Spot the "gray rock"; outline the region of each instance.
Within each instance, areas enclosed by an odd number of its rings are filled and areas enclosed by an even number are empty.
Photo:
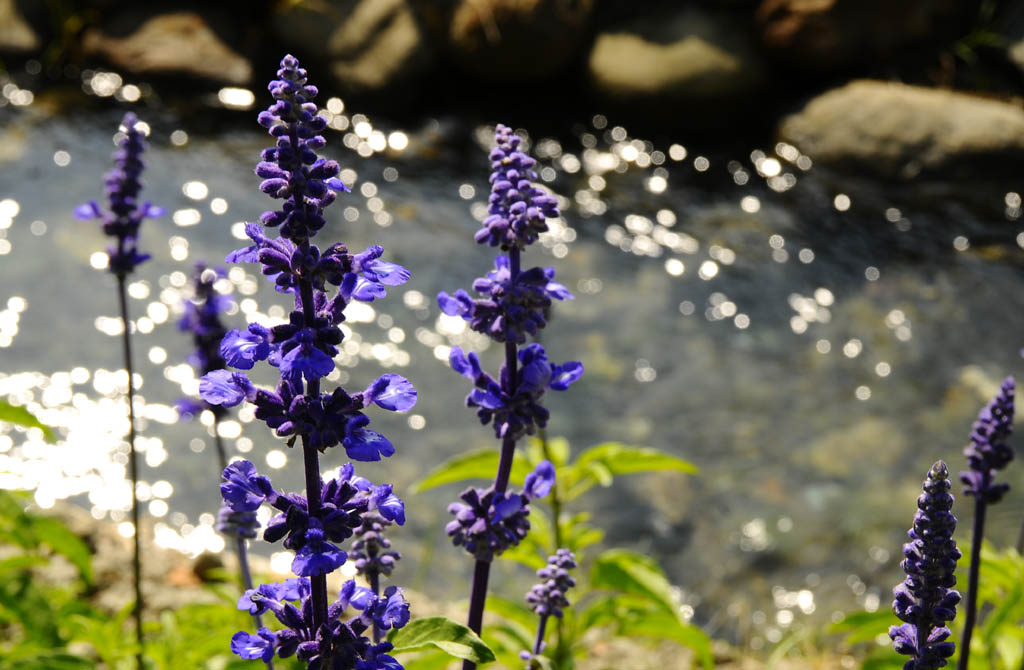
[[[709,101],[740,98],[759,88],[762,72],[761,63],[751,44],[741,36],[744,32],[734,27],[731,15],[704,12],[691,7],[668,15],[651,15],[598,35],[589,57],[589,74],[595,90],[606,99],[626,103],[647,103],[663,101]]]
[[[146,19],[129,34],[123,37],[113,36],[97,28],[90,29],[83,35],[83,49],[87,55],[104,59],[120,70],[138,75],[184,75],[200,77],[223,84],[245,85],[252,79],[252,67],[249,61],[226,45],[212,28],[204,17],[196,13],[183,11],[152,15]]]
[[[783,120],[778,134],[820,163],[867,170],[890,176],[913,177],[922,172],[935,172],[983,163],[992,165],[1024,162],[1024,110],[1020,105],[977,97],[969,94],[880,81],[858,80],[813,98],[803,110]]]
[[[308,53],[311,46],[322,45],[318,57],[329,63],[330,70],[336,81],[349,92],[383,95],[405,95],[419,76],[433,65],[435,59],[412,10],[405,0],[331,0],[326,2],[297,4],[280,9],[273,22],[278,37],[288,48],[300,53]]]
[[[19,13],[15,0],[0,0],[0,52],[7,53],[30,53],[38,50],[41,46],[41,40],[23,16]]]

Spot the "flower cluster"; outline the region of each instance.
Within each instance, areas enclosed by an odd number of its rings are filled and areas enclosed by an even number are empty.
[[[354,538],[349,555],[358,574],[371,578],[375,575],[390,575],[401,556],[398,552],[390,550],[391,546],[390,540],[384,535],[384,531],[392,524],[391,520],[380,514],[373,511],[362,514],[362,524],[354,530]]]
[[[195,265],[193,298],[184,302],[184,313],[178,324],[178,330],[192,334],[195,349],[188,359],[189,363],[203,375],[218,369],[224,369],[225,363],[219,351],[221,342],[228,331],[221,320],[221,315],[231,307],[231,299],[216,290],[214,286],[218,280],[226,276],[222,268],[208,268],[203,262]],[[190,418],[209,408],[218,417],[225,415],[227,410],[220,406],[207,403],[198,403],[191,398],[181,398],[177,404],[180,416]]]
[[[537,178],[534,168],[536,161],[519,149],[523,140],[506,126],[499,124],[495,130],[495,145],[489,156],[493,170],[490,179],[492,186],[489,202],[488,216],[484,222],[484,226],[475,235],[476,241],[507,250],[513,248],[522,249],[536,241],[540,233],[548,231],[545,219],[558,217],[557,200],[533,185]]]
[[[933,670],[944,666],[955,650],[954,643],[946,639],[952,634],[946,623],[953,620],[960,595],[953,587],[956,582],[954,571],[961,554],[952,538],[957,521],[951,512],[953,502],[948,467],[940,460],[930,470],[924,483],[912,529],[908,533],[910,540],[902,549],[905,556],[902,566],[907,575],[907,579],[895,588],[893,610],[905,624],[890,627],[889,634],[896,652],[913,657],[904,665],[905,670]]]
[[[539,330],[545,326],[553,299],[570,300],[574,298],[564,286],[554,281],[554,269],[536,267],[520,273],[513,281],[507,256],[497,256],[495,270],[474,281],[473,289],[483,297],[473,300],[466,291],[458,289],[453,296],[443,291],[438,297],[439,306],[446,315],[463,317],[473,329],[501,343],[509,336],[518,344],[526,343],[526,335],[536,336]]]
[[[964,494],[974,496],[980,503],[991,504],[999,501],[1009,488],[1007,483],[995,484],[995,472],[1004,468],[1014,457],[1013,449],[1006,443],[1012,432],[1015,386],[1013,376],[1004,380],[998,393],[992,401],[982,409],[973,427],[969,445],[963,450],[971,470],[961,473],[961,480],[965,486]]]
[[[257,263],[278,291],[292,298],[294,306],[286,322],[273,325],[251,324],[244,330],[231,330],[221,339],[217,352],[230,369],[211,370],[200,381],[201,398],[215,406],[230,407],[245,401],[255,405],[255,415],[291,446],[301,443],[306,487],[305,494],[279,492],[249,461],[238,461],[225,468],[220,490],[231,515],[252,515],[264,503],[278,511],[263,531],[263,539],[295,552],[291,568],[300,579],[248,590],[242,607],[255,615],[270,610],[286,628],[276,632],[260,627],[256,634],[240,632],[232,639],[232,650],[247,659],[295,656],[312,670],[400,670],[401,666],[387,654],[392,646],[379,642],[380,632],[405,625],[409,610],[398,587],[358,589],[349,581],[334,604],[328,605],[326,576],[350,559],[340,545],[359,531],[364,538],[375,522],[404,524],[404,505],[387,484],[376,485],[357,475],[349,463],[325,484],[319,472],[319,453],[341,444],[351,460],[372,461],[396,453],[392,443],[369,427],[369,417],[362,411],[373,405],[395,412],[411,409],[418,398],[414,387],[400,375],[384,374],[359,392],[321,390],[321,382],[335,370],[346,306],[353,300],[369,302],[385,296],[387,287],[404,284],[410,277],[406,268],[381,260],[383,249],[377,245],[355,255],[339,242],[322,250],[310,241],[325,226],[324,210],[346,186],[337,178],[338,164],[315,155],[326,144],[320,133],[326,125],[312,101],[318,94],[293,56],[285,56],[269,89],[275,101],[258,119],[275,139],[275,146],[263,151],[257,170],[263,192],[283,201],[281,208],[263,213],[258,224],[245,225],[252,244],[229,254],[226,261]],[[280,372],[275,389],[257,387],[244,372],[264,360]],[[362,612],[351,620],[342,620],[349,605]],[[278,228],[279,237],[269,237],[265,229]]]
[[[534,498],[543,498],[550,492],[555,482],[555,470],[552,464],[545,459],[527,476],[522,492],[498,492],[493,485],[485,489],[469,487],[460,496],[461,502],[452,503],[447,510],[456,517],[446,525],[446,531],[456,546],[463,546],[480,561],[489,561],[509,548],[517,545],[527,534],[530,528],[529,516],[529,502]]]
[[[122,120],[122,133],[118,141],[118,149],[114,155],[114,167],[105,175],[105,188],[109,204],[109,211],[103,211],[95,200],[78,207],[73,211],[76,217],[84,220],[101,219],[104,234],[116,238],[116,244],[108,247],[108,269],[116,275],[122,277],[132,272],[137,265],[147,260],[151,256],[139,252],[137,246],[139,228],[143,219],[161,217],[165,211],[147,201],[139,204],[138,197],[142,187],[140,177],[145,165],[141,158],[146,147],[144,127],[133,113],[128,112]]]
[[[297,493],[282,493],[273,488],[268,478],[258,474],[254,465],[246,460],[239,460],[228,466],[223,473],[221,493],[227,506],[234,512],[253,512],[266,502],[280,512],[270,520],[264,532],[264,539],[270,543],[283,539],[284,547],[296,552],[292,567],[294,573],[301,576],[321,575],[332,571],[347,561],[347,553],[331,543],[345,541],[363,524],[362,515],[367,512],[375,512],[390,522],[404,524],[404,503],[393,494],[391,485],[376,485],[355,473],[351,462],[342,467],[336,477],[323,485],[321,492],[321,510],[317,516],[310,515],[307,498]]]
[[[549,557],[546,566],[537,571],[537,576],[540,581],[532,587],[525,597],[530,609],[540,616],[554,616],[560,619],[563,615],[563,608],[568,607],[569,603],[566,597],[567,590],[576,585],[575,580],[569,575],[569,571],[577,567],[574,554],[567,549],[562,548]]]
[[[328,611],[328,620],[318,627],[313,624],[310,583],[301,579],[289,579],[283,582],[260,585],[257,589],[247,590],[238,603],[238,608],[255,616],[271,611],[284,628],[276,632],[261,627],[256,634],[237,632],[231,640],[231,650],[244,659],[258,659],[268,662],[276,655],[280,658],[295,656],[313,670],[399,670],[402,666],[387,653],[393,646],[389,643],[372,644],[363,632],[375,626],[381,630],[402,628],[409,620],[409,607],[400,589],[391,586],[381,595],[377,595],[367,588],[357,586],[353,579],[345,582]],[[344,621],[347,610],[351,607],[359,613]]]
[[[533,342],[518,352],[518,363],[515,380],[511,380],[507,364],[500,369],[498,381],[482,370],[478,356],[472,352],[467,355],[458,345],[451,349],[448,361],[456,372],[473,381],[475,388],[466,398],[466,406],[477,409],[477,416],[484,425],[492,423],[497,437],[516,439],[546,426],[549,412],[538,402],[548,388],[563,391],[582,376],[583,368],[579,362],[568,362],[562,365],[550,364],[543,346]]]

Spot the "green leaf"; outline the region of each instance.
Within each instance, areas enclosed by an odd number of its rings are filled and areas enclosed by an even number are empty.
[[[682,621],[677,615],[659,610],[650,611],[631,611],[620,620],[620,633],[626,637],[641,636],[672,640],[695,651],[700,659],[701,666],[706,670],[711,670],[714,666],[711,639],[699,628],[691,623]]]
[[[78,570],[83,580],[88,584],[92,584],[92,572],[91,555],[88,545],[57,519],[48,517],[38,517],[33,519],[33,529],[40,542],[49,546],[52,550],[68,559]]]
[[[831,624],[828,630],[833,633],[846,633],[845,641],[851,645],[860,643],[873,642],[878,635],[887,631],[890,625],[894,625],[899,622],[889,608],[872,612],[864,611],[847,614],[841,621]]]
[[[591,586],[595,588],[605,588],[633,595],[642,596],[674,616],[677,615],[679,605],[672,596],[673,588],[658,564],[647,556],[624,549],[611,549],[599,555],[595,561],[591,571]]]
[[[478,663],[487,663],[495,660],[495,656],[491,649],[469,628],[445,617],[428,617],[414,620],[390,636],[389,640],[395,647],[393,653],[416,651],[431,647],[435,647],[454,657]]]
[[[498,449],[488,448],[458,455],[441,464],[421,479],[411,485],[410,493],[418,493],[447,484],[473,479],[486,479],[493,480],[497,472],[500,455]],[[530,470],[525,458],[518,451],[515,455],[510,479],[512,483],[521,485]]]
[[[615,442],[610,442],[591,447],[582,452],[573,465],[564,469],[563,488],[566,492],[564,497],[567,502],[580,496],[595,484],[610,485],[614,476],[618,475],[658,471],[673,471],[689,474],[697,474],[698,468],[690,462],[674,457],[654,448],[630,446]]]
[[[11,405],[7,400],[0,400],[0,422],[7,422],[27,428],[39,428],[42,432],[45,439],[49,442],[56,442],[56,435],[52,428],[42,423],[24,407]]]

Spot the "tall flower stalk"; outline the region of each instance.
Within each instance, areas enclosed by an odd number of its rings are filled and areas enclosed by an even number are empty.
[[[561,548],[548,558],[547,565],[536,572],[539,582],[526,594],[525,599],[531,610],[538,615],[539,619],[534,645],[530,651],[524,651],[519,654],[528,664],[528,670],[538,670],[542,666],[534,659],[543,653],[545,649],[544,638],[548,619],[552,616],[561,621],[564,609],[570,605],[566,595],[567,591],[577,584],[568,572],[577,567],[574,554],[567,549]]]
[[[131,483],[131,515],[133,531],[133,583],[135,599],[133,611],[138,649],[136,656],[137,667],[141,668],[143,648],[142,613],[144,604],[141,583],[142,562],[141,557],[141,534],[137,496],[138,472],[134,407],[134,372],[131,342],[132,323],[129,317],[126,289],[127,279],[137,265],[148,259],[150,255],[140,253],[137,246],[140,224],[146,218],[154,218],[162,215],[165,211],[147,201],[140,203],[138,199],[142,186],[140,179],[144,166],[142,154],[146,147],[144,127],[133,113],[127,113],[123,118],[117,143],[118,149],[113,156],[114,166],[104,177],[108,208],[105,212],[95,200],[75,208],[75,217],[85,220],[100,219],[105,234],[115,239],[107,249],[108,261],[107,268],[117,279],[119,307],[122,324],[122,348],[124,364],[128,379],[127,393],[129,432],[128,460]]]
[[[184,314],[178,325],[181,331],[191,333],[195,349],[188,360],[202,375],[225,368],[225,363],[219,351],[221,342],[228,331],[220,317],[230,306],[230,300],[216,290],[215,283],[226,275],[222,268],[213,269],[200,262],[195,266],[193,298],[184,303]],[[237,557],[243,590],[254,589],[247,551],[247,541],[256,537],[259,526],[255,513],[250,511],[235,511],[223,504],[218,513],[217,530],[229,540]],[[214,416],[212,427],[220,473],[228,467],[228,458],[220,432],[220,422],[228,412],[227,408],[183,397],[178,403],[179,415],[189,418],[207,410]],[[252,617],[257,628],[262,627],[262,617],[258,613]],[[271,670],[274,664],[269,659],[265,665]]]
[[[492,487],[466,490],[448,510],[456,516],[446,529],[456,545],[465,546],[475,559],[467,626],[478,634],[481,630],[492,558],[518,543],[529,530],[529,499],[547,494],[554,482],[554,469],[547,460],[529,477],[523,492],[507,492],[517,440],[545,426],[550,413],[539,403],[546,389],[565,390],[583,374],[580,362],[552,365],[540,343],[527,343],[527,336],[536,336],[546,324],[552,300],[572,299],[567,289],[554,281],[553,268],[521,269],[521,252],[547,230],[546,219],[559,216],[555,199],[533,185],[535,161],[520,149],[522,139],[500,123],[495,130],[495,146],[489,154],[492,168],[488,215],[474,239],[501,250],[490,273],[474,282],[473,288],[481,297],[474,299],[464,290],[439,294],[438,303],[444,314],[462,316],[473,329],[504,345],[505,360],[496,379],[484,371],[476,354],[453,346],[449,359],[452,369],[473,382],[475,389],[466,397],[466,405],[475,409],[482,424],[491,424],[502,445],[498,468]],[[472,670],[476,663],[466,660],[463,670]]]
[[[984,527],[987,506],[997,503],[1009,489],[1008,483],[995,483],[996,471],[1005,468],[1014,457],[1013,449],[1006,443],[1012,432],[1015,384],[1012,376],[1003,381],[1000,390],[992,401],[982,409],[973,427],[969,444],[964,451],[970,470],[961,473],[960,478],[965,487],[963,492],[975,499],[973,528],[963,637],[957,670],[968,670],[971,640],[977,614],[977,598]]]
[[[951,588],[956,584],[955,571],[956,563],[961,555],[953,539],[957,520],[951,512],[953,500],[948,468],[944,462],[938,461],[930,470],[923,485],[923,493],[919,496],[913,526],[908,533],[910,541],[902,547],[905,558],[901,565],[908,576],[894,591],[893,611],[905,624],[890,627],[889,634],[896,652],[911,657],[904,666],[904,670],[935,670],[947,665],[947,660],[955,651],[955,644],[947,639],[952,631],[945,625],[954,619],[961,594]]]
[[[276,140],[275,147],[264,150],[256,171],[262,192],[283,201],[281,208],[263,213],[258,224],[245,225],[252,245],[229,254],[227,262],[259,262],[266,277],[295,303],[287,322],[269,327],[254,322],[244,331],[232,330],[223,337],[219,352],[228,366],[247,371],[263,360],[279,370],[277,389],[257,388],[244,373],[221,369],[206,374],[199,385],[202,398],[211,404],[230,407],[245,401],[255,405],[255,415],[290,446],[301,445],[306,495],[280,492],[247,461],[235,461],[224,470],[221,492],[227,506],[235,513],[253,513],[265,503],[279,511],[264,530],[263,537],[296,553],[291,567],[297,578],[248,590],[238,604],[255,616],[270,611],[285,627],[275,632],[261,626],[255,634],[240,631],[231,640],[231,649],[245,660],[296,657],[312,670],[391,670],[402,667],[386,653],[393,648],[376,633],[371,641],[364,633],[402,627],[409,621],[409,610],[399,587],[391,586],[379,594],[348,580],[332,604],[328,604],[327,574],[341,567],[350,556],[338,546],[366,524],[365,516],[374,513],[394,523],[404,523],[404,506],[387,484],[377,486],[357,475],[350,462],[339,469],[339,474],[325,484],[320,473],[319,454],[340,444],[353,461],[373,461],[395,454],[394,446],[382,435],[368,428],[369,419],[362,411],[372,405],[393,411],[407,411],[417,402],[413,385],[399,375],[385,373],[361,392],[349,393],[339,387],[330,392],[321,390],[321,381],[334,371],[345,307],[353,300],[369,302],[386,295],[386,287],[403,284],[410,277],[406,268],[379,260],[384,250],[377,245],[355,255],[339,242],[322,250],[310,241],[325,226],[324,209],[335,200],[335,192],[348,190],[338,178],[338,163],[316,156],[326,142],[320,134],[326,125],[312,101],[318,93],[295,58],[286,55],[269,90],[275,102],[257,118]],[[279,237],[268,237],[264,228],[279,228]],[[360,612],[345,620],[350,607]]]

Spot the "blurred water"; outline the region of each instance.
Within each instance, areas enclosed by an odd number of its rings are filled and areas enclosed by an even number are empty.
[[[809,616],[822,621],[837,611],[886,607],[920,482],[932,461],[944,457],[956,471],[972,419],[1005,374],[1021,371],[1024,318],[1016,296],[1024,260],[1019,194],[990,182],[906,186],[833,175],[790,146],[704,147],[700,137],[637,138],[598,115],[566,124],[559,138],[531,137],[545,183],[562,199],[564,217],[523,262],[553,265],[577,300],[559,305],[543,339],[554,360],[582,359],[588,373],[568,394],[549,394],[550,434],[566,436],[577,450],[609,439],[654,446],[698,463],[701,476],[627,476],[585,500],[609,542],[645,551],[660,559],[700,622],[758,648]],[[7,90],[0,119],[0,393],[62,430],[58,446],[7,426],[0,428],[0,486],[34,489],[41,508],[68,497],[102,517],[124,523],[130,493],[125,478],[126,431],[114,280],[90,265],[105,243],[96,225],[71,218],[73,207],[99,195],[121,112],[106,106],[76,106],[57,114],[58,98]],[[448,346],[483,350],[488,343],[437,311],[434,295],[469,285],[492,266],[492,255],[471,240],[487,197],[486,129],[455,119],[426,119],[407,128],[351,113],[336,99],[324,102],[332,125],[326,152],[340,161],[353,191],[331,207],[323,241],[343,240],[356,251],[376,243],[413,272],[413,281],[348,319],[353,335],[339,369],[339,382],[358,390],[387,368],[409,377],[420,390],[420,404],[407,416],[376,414],[372,420],[399,448],[394,459],[359,467],[367,477],[403,488],[447,457],[494,441],[461,402],[468,388],[446,365]],[[166,218],[144,224],[141,247],[155,258],[139,268],[131,289],[140,402],[143,487],[158,543],[194,552],[223,546],[211,526],[218,502],[216,459],[208,426],[177,421],[174,400],[197,385],[185,361],[191,342],[175,328],[195,261],[217,262],[239,245],[240,224],[271,206],[251,171],[268,139],[244,112],[235,131],[157,106],[137,110],[152,127],[144,196],[169,209]],[[451,487],[407,499],[410,522],[397,536],[413,585],[441,598],[463,593],[466,561],[442,536]],[[271,472],[277,485],[301,487],[293,452],[244,412],[222,428],[229,447]],[[283,317],[286,306],[251,266],[233,270],[228,283],[238,305],[229,322]],[[1015,494],[993,512],[992,538],[1010,543],[1023,512],[1024,475],[1010,468]],[[327,454],[324,467],[342,465],[343,452]],[[496,368],[500,354],[494,347],[483,356]]]

